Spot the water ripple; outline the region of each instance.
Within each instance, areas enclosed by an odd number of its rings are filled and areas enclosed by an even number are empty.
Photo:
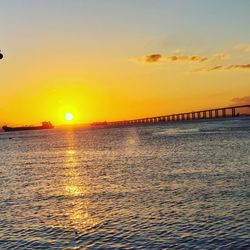
[[[151,249],[250,249],[249,189],[250,179],[249,165],[250,161],[250,128],[248,120],[237,119],[237,121],[219,121],[187,123],[179,123],[168,125],[106,129],[86,129],[18,132],[12,135],[13,140],[8,140],[8,134],[0,134],[0,249]]]

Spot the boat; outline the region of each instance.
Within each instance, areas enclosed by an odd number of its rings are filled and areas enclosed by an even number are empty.
[[[54,127],[51,122],[42,122],[42,125],[40,126],[30,126],[14,127],[10,127],[6,126],[6,125],[1,128],[6,132],[17,131],[34,130],[50,129],[54,128]]]

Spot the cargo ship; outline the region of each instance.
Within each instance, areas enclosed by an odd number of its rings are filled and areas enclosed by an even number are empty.
[[[55,127],[50,123],[52,122],[42,122],[42,125],[40,126],[27,126],[17,127],[13,127],[3,126],[2,129],[6,132],[17,131],[34,130],[51,129]]]

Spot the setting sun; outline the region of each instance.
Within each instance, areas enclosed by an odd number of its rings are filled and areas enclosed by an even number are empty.
[[[73,115],[71,113],[67,113],[66,115],[65,113],[65,118],[68,122],[69,121],[73,120]]]

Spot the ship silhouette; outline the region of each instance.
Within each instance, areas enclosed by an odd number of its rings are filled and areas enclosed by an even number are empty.
[[[51,122],[42,122],[42,125],[40,126],[29,126],[13,127],[9,127],[6,125],[1,128],[6,132],[16,131],[33,130],[35,130],[50,129],[54,128],[54,127]]]

